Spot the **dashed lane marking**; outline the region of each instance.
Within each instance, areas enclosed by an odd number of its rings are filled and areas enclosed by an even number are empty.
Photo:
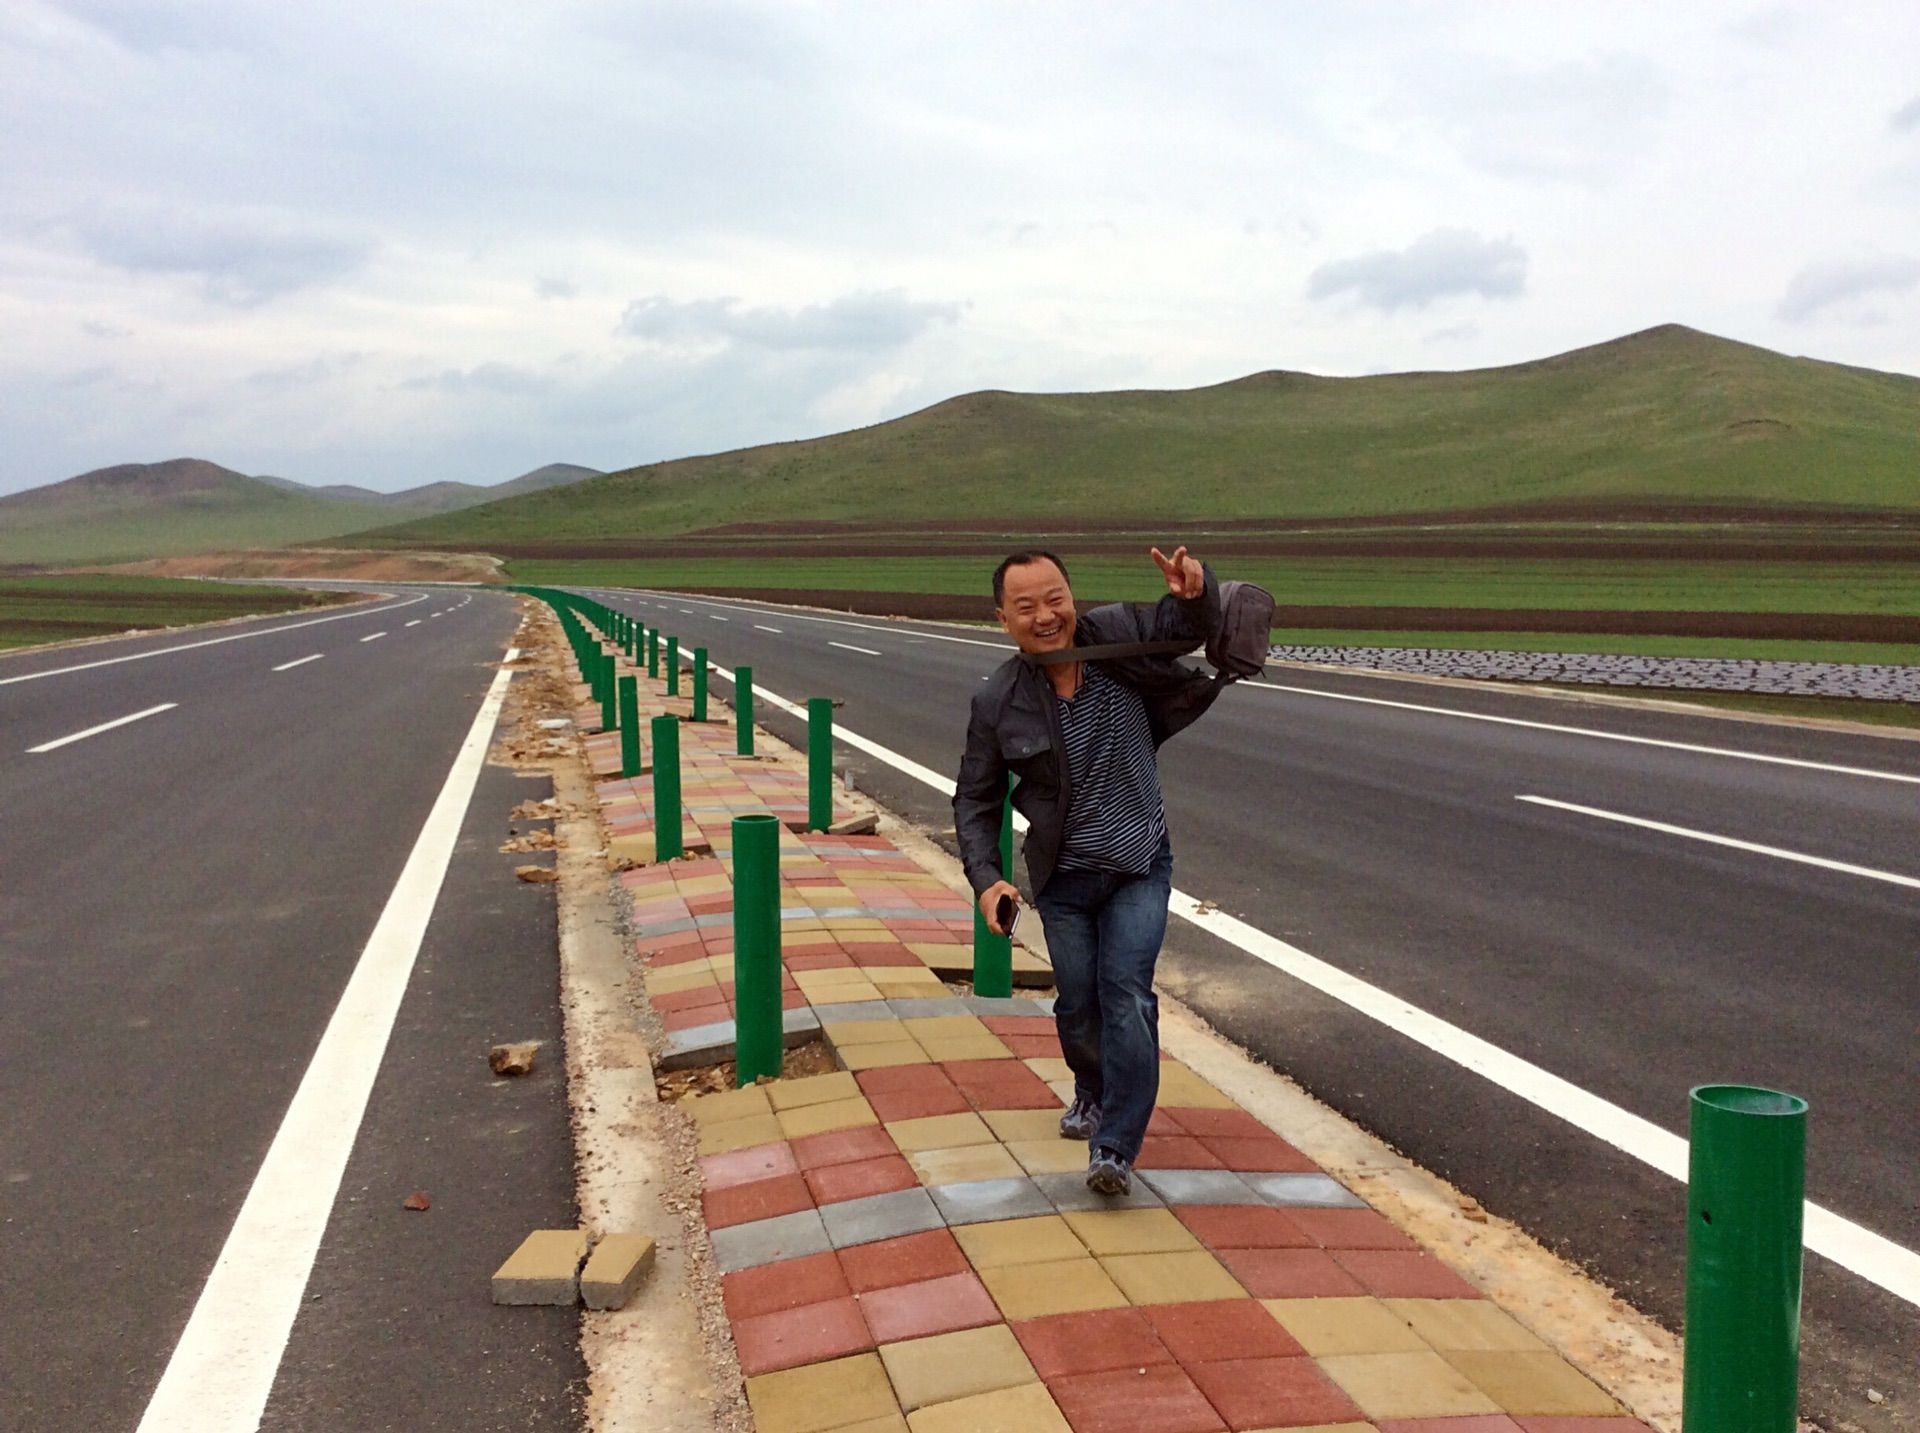
[[[829,646],[873,656],[883,655],[878,651],[831,640],[827,642]]]
[[[88,738],[144,719],[177,707],[178,703],[164,703],[86,729],[27,749],[28,754],[40,754],[50,752]]]
[[[362,643],[367,643],[384,637],[387,633],[384,631],[366,635],[358,640]]]
[[[271,670],[276,673],[287,671],[312,662],[320,660],[324,654],[317,653],[275,666]]]

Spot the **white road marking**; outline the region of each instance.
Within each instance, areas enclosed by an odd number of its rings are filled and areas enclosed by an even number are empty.
[[[244,640],[336,621],[369,617],[427,600],[426,594],[420,594],[383,607],[331,615],[259,630],[239,633],[60,668],[0,678],[0,686],[78,672],[128,662],[148,659],[240,640]]]
[[[723,622],[730,621],[729,617],[723,615],[708,613],[709,619]]]
[[[892,635],[907,631],[928,639],[995,648],[1011,656],[1017,649],[1011,642],[993,641],[926,631],[918,627],[905,627],[899,624],[878,624],[818,616],[793,610],[770,611],[727,603],[727,611],[749,615],[779,616],[785,620],[794,620],[846,627]],[[702,605],[723,605],[718,603],[706,603]]]
[[[1735,749],[1639,736],[1539,721],[1463,711],[1447,708],[1280,684],[1263,682],[1241,684],[1246,690],[1287,692],[1300,695],[1381,706],[1457,718],[1722,757],[1920,785],[1920,775],[1916,775],[1742,751]]]
[[[1920,889],[1920,878],[1829,859],[1680,826],[1533,795],[1517,795],[1515,800],[1572,812],[1705,842],[1913,888]]]
[[[459,835],[512,673],[497,671],[401,873],[351,975],[139,1425],[140,1433],[165,1433],[188,1427],[210,1433],[251,1433],[260,1422],[391,1031]],[[508,648],[505,661],[517,658],[518,648]]]
[[[387,635],[386,631],[381,631],[364,636],[358,640],[362,643],[365,643],[380,639]]]
[[[420,625],[421,619],[413,619],[404,624],[404,625],[409,628],[413,626]]]
[[[875,650],[830,640],[828,644],[829,646],[875,656],[882,654]]]
[[[1687,1140],[1261,930],[1175,888],[1169,904],[1172,913],[1601,1141],[1684,1184],[1689,1173]],[[1920,1307],[1920,1255],[1810,1200],[1804,1208],[1804,1246],[1913,1306]],[[835,722],[835,738],[950,797],[956,788],[949,778]],[[800,718],[806,709],[768,690],[755,680],[755,697]],[[713,665],[712,673],[731,682],[731,670]],[[1014,827],[1025,831],[1027,821],[1016,811]]]
[[[762,624],[753,624],[757,630],[763,631],[775,634],[782,634],[782,629]]]
[[[317,653],[276,666],[270,669],[276,673],[286,671],[321,659],[324,654]]]
[[[429,614],[429,618],[437,618],[444,614],[441,612],[437,611]]]
[[[96,735],[176,708],[178,703],[167,703],[154,706],[27,749],[28,754],[39,754],[49,752]]]

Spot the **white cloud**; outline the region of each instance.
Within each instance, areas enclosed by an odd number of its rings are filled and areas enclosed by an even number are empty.
[[[1381,250],[1321,265],[1308,276],[1307,295],[1317,301],[1350,292],[1360,303],[1389,314],[1403,307],[1423,308],[1437,299],[1458,295],[1477,295],[1484,298],[1517,298],[1525,289],[1528,255],[1510,239],[1487,239],[1464,229],[1435,229],[1401,251]]]
[[[956,322],[961,312],[961,304],[911,300],[901,290],[851,293],[829,301],[791,309],[776,306],[742,307],[736,298],[726,297],[679,301],[658,295],[632,301],[622,315],[619,332],[628,337],[664,342],[735,343],[769,349],[833,349],[883,351],[903,345],[936,324]]]
[[[1901,294],[1920,284],[1920,260],[1904,256],[1883,256],[1870,258],[1826,261],[1805,266],[1792,277],[1778,306],[1779,317],[1797,324],[1836,306],[1850,306],[1870,296]]]

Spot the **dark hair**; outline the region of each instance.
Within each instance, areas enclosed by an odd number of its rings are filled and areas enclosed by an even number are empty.
[[[1059,569],[1063,580],[1070,580],[1064,562],[1056,555],[1048,551],[1035,549],[1017,551],[1001,561],[994,571],[992,579],[992,587],[996,609],[1004,604],[1005,577],[1010,568],[1025,565],[1042,560],[1049,561]]]

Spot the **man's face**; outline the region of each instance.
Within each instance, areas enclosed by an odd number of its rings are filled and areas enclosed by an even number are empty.
[[[1004,578],[1003,603],[995,612],[1002,625],[1023,651],[1035,653],[1066,649],[1072,645],[1076,617],[1072,594],[1064,575],[1053,562],[1041,559],[1008,568]]]

